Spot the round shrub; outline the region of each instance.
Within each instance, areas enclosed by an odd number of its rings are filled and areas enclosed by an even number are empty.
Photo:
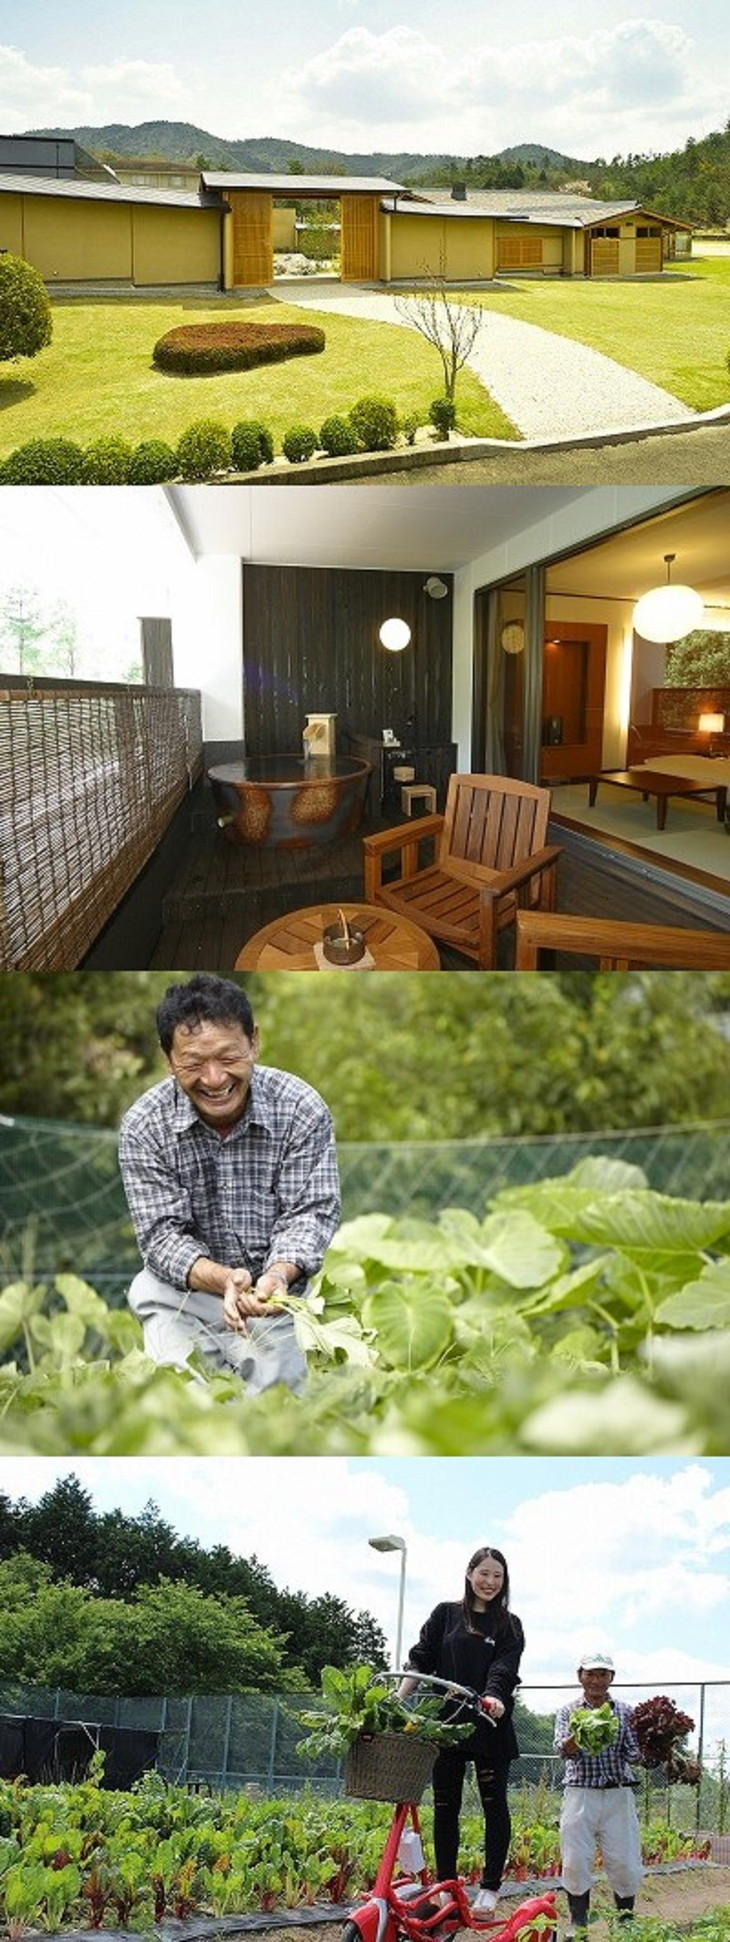
[[[236,471],[256,470],[262,463],[272,463],[274,455],[274,445],[271,433],[259,420],[241,421],[234,426],[231,435],[231,445],[233,466]]]
[[[455,406],[452,400],[444,396],[434,399],[429,408],[429,419],[439,433],[441,437],[447,439],[456,422]]]
[[[317,438],[315,433],[310,427],[296,426],[286,432],[282,441],[282,449],[285,456],[291,463],[299,463],[310,459],[314,454],[317,448]]]
[[[84,466],[84,482],[102,485],[107,484],[127,484],[132,450],[127,442],[117,436],[95,441],[86,448]]]
[[[421,419],[418,413],[414,412],[406,415],[402,422],[402,429],[406,442],[410,446],[414,446],[416,435],[421,423]]]
[[[8,252],[0,256],[0,360],[9,360],[24,356],[33,357],[51,341],[52,331],[51,307],[45,285],[39,272],[22,258]]]
[[[295,356],[321,352],[325,346],[325,335],[320,327],[290,324],[265,325],[245,322],[224,322],[179,326],[168,332],[155,344],[151,355],[158,370],[181,374],[193,374],[246,369]]]
[[[347,456],[357,451],[357,440],[352,427],[345,418],[333,414],[325,420],[320,429],[319,438],[320,447],[332,456]]]
[[[163,482],[176,476],[178,469],[178,459],[175,451],[166,441],[159,439],[153,439],[141,442],[132,452],[128,470],[128,484],[151,484]]]
[[[84,482],[84,454],[80,446],[62,438],[49,438],[31,441],[16,449],[5,462],[4,477],[6,483],[21,485],[77,484]]]
[[[393,401],[384,397],[370,396],[358,400],[349,412],[349,421],[357,440],[358,447],[366,451],[376,451],[388,449],[396,445],[398,433],[398,417],[396,407]]]
[[[229,469],[231,462],[231,440],[227,429],[219,422],[211,419],[195,421],[182,435],[177,446],[177,468],[184,479],[193,481],[208,478],[214,473]]]

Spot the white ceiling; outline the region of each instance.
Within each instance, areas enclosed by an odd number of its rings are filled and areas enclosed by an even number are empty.
[[[586,496],[592,488],[437,486],[404,487],[331,485],[323,490],[305,486],[272,487],[240,486],[171,486],[165,490],[194,556],[229,553],[257,563],[383,569],[453,571],[564,506]]]
[[[708,494],[646,521],[547,569],[547,584],[549,592],[635,599],[650,587],[663,583],[666,577],[665,554],[673,552],[676,556],[671,568],[671,580],[691,584],[699,590],[730,602],[730,491]]]

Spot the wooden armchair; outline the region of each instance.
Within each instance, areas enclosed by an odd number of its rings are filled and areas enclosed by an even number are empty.
[[[597,968],[603,971],[625,971],[642,968],[730,969],[730,932],[721,933],[564,915],[551,912],[519,911],[516,920],[515,969],[521,971],[540,970],[540,952],[579,955],[599,960]]]
[[[367,902],[384,906],[412,920],[432,936],[470,958],[482,969],[496,968],[498,931],[513,923],[520,902],[550,910],[554,907],[556,865],[560,850],[545,845],[551,792],[528,783],[499,776],[453,775],[449,783],[445,814],[423,817],[364,839],[365,894]],[[383,861],[396,853],[400,858],[400,875],[383,880]],[[435,861],[422,864],[421,848],[426,838],[437,839]]]

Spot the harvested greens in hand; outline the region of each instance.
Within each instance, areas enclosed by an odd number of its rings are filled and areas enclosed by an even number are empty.
[[[660,1695],[639,1704],[633,1711],[634,1727],[641,1751],[642,1761],[647,1768],[654,1769],[665,1765],[667,1781],[683,1780],[689,1783],[695,1783],[700,1777],[700,1765],[688,1754],[685,1744],[686,1735],[694,1728],[694,1721],[685,1713],[679,1710],[673,1700],[664,1695]]]
[[[597,1708],[579,1707],[570,1715],[570,1729],[581,1750],[590,1754],[597,1754],[614,1743],[619,1733],[619,1719],[607,1700],[603,1705]]]

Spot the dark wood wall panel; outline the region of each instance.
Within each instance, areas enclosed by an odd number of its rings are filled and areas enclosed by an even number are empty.
[[[436,602],[422,591],[427,573],[376,572],[245,565],[243,569],[243,662],[245,746],[250,755],[299,750],[306,712],[336,712],[339,749],[345,749],[347,733],[379,736],[384,725],[423,745],[451,740],[453,588],[448,575],[449,596]],[[404,619],[412,629],[412,642],[401,654],[390,654],[378,641],[379,626],[391,615]],[[415,728],[406,726],[415,713]]]

